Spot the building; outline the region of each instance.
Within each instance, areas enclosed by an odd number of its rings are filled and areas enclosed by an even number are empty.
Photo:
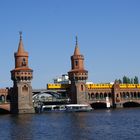
[[[31,81],[33,77],[33,71],[28,65],[28,52],[25,51],[24,48],[22,40],[22,33],[20,33],[20,39],[18,48],[17,53],[16,51],[14,55],[15,59],[15,67],[11,72],[11,78],[13,82],[13,86],[10,91],[10,98],[11,96],[10,104],[11,112],[14,113],[20,113],[18,114],[25,113],[34,113],[34,110],[32,100],[32,90]]]
[[[67,74],[64,74],[60,77],[54,78],[53,81],[54,79],[54,84],[70,84],[70,82],[69,78]]]
[[[106,84],[106,83],[99,84],[95,84],[91,82],[89,83],[85,81],[88,79],[88,72],[84,67],[84,56],[81,54],[79,49],[77,37],[76,38],[76,43],[74,53],[71,57],[71,69],[68,73],[69,79],[71,82],[71,84],[63,84],[63,89],[65,89],[67,93],[71,100],[71,103],[85,103],[92,104],[90,105],[94,108],[98,108],[100,106],[108,107],[107,106],[109,102],[110,106],[116,108],[128,106],[130,105],[135,106],[140,106],[140,84],[120,84],[117,82],[110,83]],[[62,86],[59,84],[57,87],[57,89],[61,89]],[[52,85],[51,86],[51,91],[53,88],[53,86],[56,88],[56,85]],[[49,85],[48,88],[49,90]]]
[[[106,107],[112,107],[116,108],[128,106],[132,105],[135,106],[140,106],[140,84],[119,84],[118,82],[110,83],[95,84],[91,82],[89,83],[87,82],[88,76],[88,72],[84,66],[84,56],[80,52],[77,36],[76,39],[76,43],[73,55],[71,57],[71,68],[67,75],[63,75],[61,77],[54,79],[54,84],[47,84],[47,89],[43,89],[41,90],[39,89],[32,91],[31,81],[33,77],[33,71],[28,65],[28,58],[29,54],[24,49],[22,38],[22,33],[20,33],[20,38],[17,52],[14,54],[15,60],[15,66],[13,70],[11,70],[11,78],[13,82],[12,88],[0,89],[0,109],[4,109],[12,113],[20,113],[18,114],[27,113],[34,113],[33,98],[33,93],[35,93],[42,96],[35,96],[40,97],[43,101],[52,98],[52,96],[48,95],[49,92],[58,95],[57,93],[65,95],[70,98],[70,103],[77,104],[81,104],[86,103],[90,104],[94,109],[102,105]]]

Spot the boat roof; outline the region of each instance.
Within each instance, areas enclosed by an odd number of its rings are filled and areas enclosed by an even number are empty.
[[[89,105],[87,104],[67,104],[69,105],[65,105],[69,107],[71,106],[74,107],[72,106],[76,107],[78,107],[82,106],[80,107],[87,106]]]

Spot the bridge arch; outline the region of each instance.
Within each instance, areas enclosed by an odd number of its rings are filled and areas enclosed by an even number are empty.
[[[123,107],[140,107],[140,103],[135,101],[130,101],[132,102],[128,101],[130,102],[125,102],[123,103]]]
[[[106,103],[104,102],[95,102],[90,104],[92,108],[97,109],[103,109],[107,108],[106,105]]]
[[[0,104],[0,114],[4,114],[2,113],[7,114],[8,113],[9,115],[10,111],[10,103],[3,103],[5,104]]]
[[[0,95],[0,102],[5,102],[5,95],[1,94],[3,95]]]
[[[0,108],[0,114],[10,114],[10,111],[2,108]]]

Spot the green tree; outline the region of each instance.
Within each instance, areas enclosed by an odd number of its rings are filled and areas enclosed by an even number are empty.
[[[123,83],[126,84],[127,82],[127,77],[125,76],[123,76]]]
[[[130,84],[131,82],[131,81],[129,77],[127,77],[127,84]]]
[[[134,79],[134,84],[138,84],[139,82],[139,80],[137,76],[135,76]]]
[[[132,77],[130,83],[133,84],[134,84],[134,79]]]
[[[126,76],[124,76],[123,79],[123,83],[126,84],[130,84],[131,82],[130,78]]]
[[[122,80],[120,79],[117,81],[121,84],[122,84]]]

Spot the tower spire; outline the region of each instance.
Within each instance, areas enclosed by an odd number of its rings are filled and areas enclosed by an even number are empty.
[[[19,34],[20,37],[19,42],[18,49],[16,55],[19,56],[24,56],[22,55],[28,56],[28,54],[24,49],[24,47],[22,39],[22,31],[20,31]]]
[[[20,39],[21,41],[22,39],[22,31],[19,31]]]
[[[76,34],[76,46],[78,46],[78,38]]]
[[[74,53],[74,55],[80,55],[80,53],[78,45],[78,37],[76,35],[76,43]]]

